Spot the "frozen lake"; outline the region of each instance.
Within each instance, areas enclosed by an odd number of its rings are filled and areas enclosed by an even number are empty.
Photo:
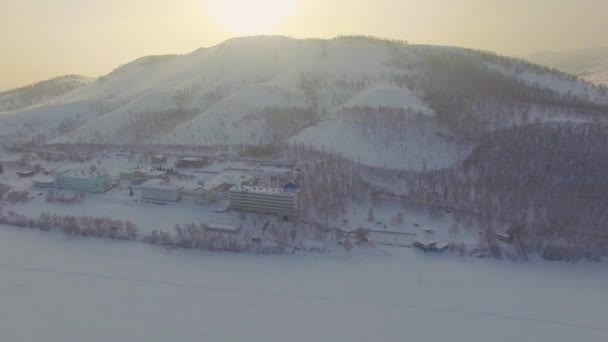
[[[66,237],[58,233],[47,233],[0,226],[0,330],[5,341],[360,341],[572,341],[601,342],[608,341],[606,313],[608,309],[608,263],[550,263],[539,261],[528,263],[460,258],[450,255],[425,255],[408,248],[385,249],[390,255],[371,254],[366,250],[356,250],[352,255],[335,257],[317,255],[299,256],[264,256],[172,250],[136,243]]]

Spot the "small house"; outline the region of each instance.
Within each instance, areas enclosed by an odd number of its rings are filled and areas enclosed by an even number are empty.
[[[120,178],[123,179],[128,180],[137,184],[152,179],[157,179],[161,178],[167,174],[163,171],[159,171],[151,169],[136,169],[131,171],[124,171],[119,173]]]
[[[439,243],[435,241],[429,241],[418,240],[414,241],[413,246],[425,252],[435,252],[437,253],[445,251],[449,246],[449,243],[443,242]]]
[[[496,233],[496,238],[500,241],[507,243],[512,243],[513,241],[513,237],[511,234],[507,233]]]

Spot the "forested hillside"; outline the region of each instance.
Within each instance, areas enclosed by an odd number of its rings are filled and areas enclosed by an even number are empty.
[[[132,145],[158,144],[171,145],[226,145],[305,144],[320,150],[335,153],[370,166],[411,170],[427,170],[445,168],[464,158],[481,137],[497,129],[542,122],[570,120],[583,121],[602,120],[607,110],[608,96],[605,90],[566,74],[520,60],[508,58],[485,52],[456,48],[419,45],[367,37],[343,37],[327,40],[314,39],[300,40],[281,37],[249,37],[230,40],[211,48],[201,49],[185,55],[148,56],[120,67],[100,79],[35,106],[12,112],[0,118],[0,135],[53,143],[116,143]]]

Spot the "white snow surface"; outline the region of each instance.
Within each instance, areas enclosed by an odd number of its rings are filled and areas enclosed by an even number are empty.
[[[12,90],[0,92],[0,113],[32,106],[42,103],[46,103],[53,102],[55,97],[65,94],[71,90],[92,82],[92,78],[76,75],[66,75],[39,82],[31,85]]]
[[[65,237],[60,234],[0,226],[0,296],[2,303],[0,326],[3,340],[10,341],[300,341],[509,341],[563,342],[570,341],[602,342],[608,340],[605,313],[608,308],[606,263],[576,264],[540,262],[522,263],[426,255],[411,249],[387,248],[388,255],[369,255],[365,249],[355,249],[352,254],[332,258],[322,255],[294,256],[262,256],[171,250],[139,243]]]
[[[357,94],[342,107],[370,106],[371,107],[385,107],[411,109],[424,114],[431,115],[433,114],[432,110],[425,106],[422,101],[408,90],[403,88],[387,85],[381,85],[369,88],[362,92]]]

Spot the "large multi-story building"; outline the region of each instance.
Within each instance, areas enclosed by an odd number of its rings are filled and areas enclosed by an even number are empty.
[[[229,193],[230,205],[230,209],[236,210],[279,215],[297,216],[299,212],[299,192],[297,187],[289,186],[282,188],[267,188],[238,185],[230,189]]]
[[[141,193],[141,198],[148,200],[168,202],[178,202],[181,198],[181,191],[182,189],[178,186],[168,183],[157,180],[149,180],[141,185],[140,189]]]
[[[57,180],[57,188],[99,193],[105,192],[110,189],[110,179],[109,174],[102,169],[96,166],[84,167],[72,169],[58,173]]]

